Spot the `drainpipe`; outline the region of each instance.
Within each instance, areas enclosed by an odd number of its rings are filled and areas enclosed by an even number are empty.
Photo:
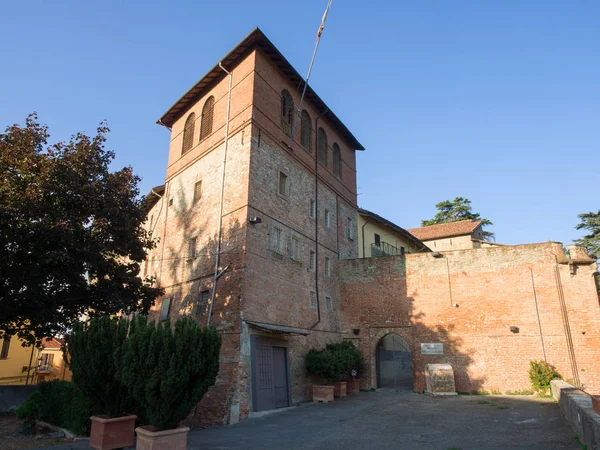
[[[227,110],[226,117],[225,136],[222,177],[220,203],[217,244],[215,260],[215,267],[211,298],[207,322],[207,326],[209,326],[211,321],[213,306],[215,300],[217,281],[224,271],[219,272],[221,242],[222,238],[222,223],[224,203],[224,193],[226,170],[226,161],[228,146],[229,125],[230,119],[231,94],[232,84],[232,73],[226,70],[220,60],[219,66],[229,77]]]
[[[362,226],[362,248],[363,258],[366,258],[365,247],[365,230],[364,232],[365,227],[370,221],[370,219],[369,218]]]
[[[26,385],[30,384],[29,383],[29,380],[31,368],[32,361],[33,359],[34,349],[36,348],[35,345],[33,345],[29,362],[27,374],[26,381]]]

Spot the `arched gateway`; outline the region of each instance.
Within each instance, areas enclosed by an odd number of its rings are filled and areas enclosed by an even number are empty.
[[[413,378],[412,357],[408,343],[401,337],[395,334],[388,334],[381,338],[377,346],[376,353],[377,388],[413,389]]]

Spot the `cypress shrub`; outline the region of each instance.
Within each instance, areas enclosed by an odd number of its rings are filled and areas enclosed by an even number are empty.
[[[127,388],[116,379],[116,360],[120,359],[120,353],[123,345],[127,338],[128,328],[128,321],[124,319],[117,319],[106,316],[92,319],[86,324],[80,322],[74,326],[72,333],[68,340],[68,348],[73,381],[89,400],[93,414],[107,414],[111,417],[118,417],[128,413],[139,413],[139,408],[128,394]]]
[[[187,318],[178,319],[173,330],[169,321],[158,324],[149,321],[144,317],[136,317],[130,326],[130,337],[125,341],[119,363],[118,378],[127,388],[129,393],[144,409],[149,423],[159,430],[176,428],[181,421],[185,419],[191,410],[199,402],[210,386],[214,384],[218,373],[221,338],[214,327],[201,329],[195,321]]]

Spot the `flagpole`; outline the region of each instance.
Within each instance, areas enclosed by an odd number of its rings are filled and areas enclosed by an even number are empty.
[[[330,7],[333,0],[329,0],[325,11],[323,15],[321,23],[317,32],[315,47],[313,53],[304,85],[299,105],[294,115],[294,119],[291,132],[289,138],[288,147],[291,147],[291,145],[297,124],[297,119],[302,109],[303,102],[310,77],[322,34]]]

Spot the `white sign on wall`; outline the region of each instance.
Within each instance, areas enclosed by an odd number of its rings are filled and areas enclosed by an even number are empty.
[[[421,354],[426,355],[443,355],[444,353],[443,344],[441,343],[421,343]]]

